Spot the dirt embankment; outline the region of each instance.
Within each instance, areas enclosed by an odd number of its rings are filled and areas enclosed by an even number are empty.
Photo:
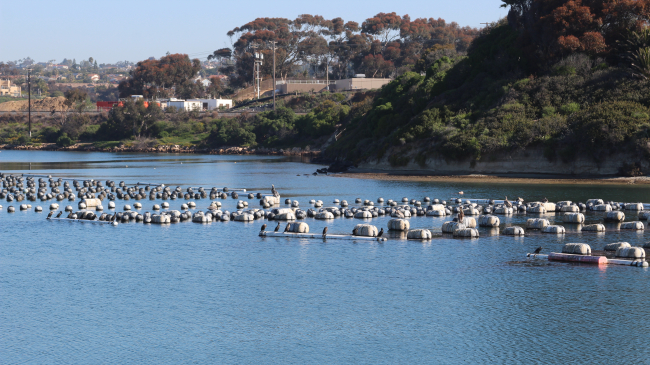
[[[62,95],[58,97],[50,97],[42,99],[35,99],[31,101],[33,111],[52,111],[53,108],[57,111],[62,111],[67,110],[67,106],[63,105],[66,100]],[[28,111],[28,100],[21,100],[19,101],[12,101],[0,103],[0,111]]]

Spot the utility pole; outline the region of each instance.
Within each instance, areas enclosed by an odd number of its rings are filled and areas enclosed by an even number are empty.
[[[260,97],[261,89],[261,67],[263,63],[263,53],[259,52],[258,51],[255,55],[256,75],[257,95],[257,99],[261,98]]]
[[[257,83],[256,82],[256,65],[257,67],[256,58],[256,50],[258,46],[257,44],[252,44],[251,47],[253,49],[252,54],[254,63],[253,66],[253,80],[254,94],[256,94]]]
[[[29,134],[30,140],[32,135],[31,130],[31,78],[30,71],[31,71],[28,67],[27,72],[28,70],[28,120],[29,130]]]
[[[263,54],[260,52],[256,52],[256,49],[260,46],[254,43],[251,47],[253,48],[254,68],[254,91],[256,91],[257,99],[261,98],[260,97],[261,89],[261,77],[260,75],[261,71],[261,67],[263,63]]]
[[[276,108],[276,90],[277,86],[276,81],[276,46],[277,42],[275,41],[271,41],[273,52],[273,109],[275,112]]]
[[[329,91],[329,59],[326,59],[326,90]]]

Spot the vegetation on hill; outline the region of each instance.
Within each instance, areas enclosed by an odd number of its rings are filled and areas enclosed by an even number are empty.
[[[141,99],[130,99],[125,101],[123,106],[114,108],[109,112],[96,115],[82,113],[88,101],[88,96],[74,89],[66,93],[64,106],[73,113],[64,113],[59,110],[47,115],[33,115],[32,120],[33,133],[30,140],[25,115],[6,114],[0,116],[0,144],[56,143],[63,146],[81,142],[96,142],[100,145],[110,142],[129,144],[138,143],[149,147],[159,145],[177,145],[219,148],[237,146],[283,148],[299,146],[320,147],[331,138],[341,120],[347,118],[356,96],[350,99],[350,94],[328,93],[298,95],[278,102],[276,111],[267,111],[255,114],[245,112],[235,118],[220,117],[218,112],[208,113],[181,110],[164,112],[156,103],[150,103],[146,107]],[[310,109],[310,113],[298,114],[293,110],[300,110]]]
[[[385,158],[394,166],[403,166],[414,160],[425,168],[427,158],[438,157],[448,160],[479,160],[493,157],[500,153],[516,153],[532,147],[539,147],[549,160],[569,161],[579,156],[589,156],[599,163],[613,152],[629,152],[639,160],[650,158],[650,85],[647,80],[650,70],[650,62],[644,56],[650,49],[650,32],[647,27],[650,6],[638,6],[645,1],[629,1],[626,8],[619,7],[621,1],[602,1],[506,0],[511,7],[509,17],[488,27],[474,41],[465,56],[448,49],[432,49],[417,62],[422,73],[408,72],[384,87],[374,100],[369,111],[352,119],[342,137],[326,151],[326,158],[345,159],[354,163]],[[592,19],[581,23],[580,19]]]

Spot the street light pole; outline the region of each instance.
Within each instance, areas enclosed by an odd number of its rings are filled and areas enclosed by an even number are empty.
[[[29,134],[30,140],[32,135],[31,130],[31,78],[30,71],[31,71],[28,67],[27,72],[28,70],[28,118],[29,130]]]
[[[271,41],[271,42],[273,46],[273,109],[275,112],[276,108],[276,90],[277,86],[276,81],[276,41]]]

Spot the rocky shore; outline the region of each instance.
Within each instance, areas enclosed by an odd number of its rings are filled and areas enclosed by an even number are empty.
[[[289,149],[266,148],[262,147],[257,148],[241,147],[207,148],[201,148],[188,146],[172,145],[166,145],[149,147],[127,146],[126,145],[104,148],[95,146],[92,144],[77,144],[67,147],[61,147],[51,143],[44,143],[36,145],[0,145],[0,149],[9,150],[32,150],[55,151],[73,151],[96,152],[131,152],[154,153],[190,153],[205,154],[228,155],[267,155],[290,156],[299,156],[318,157],[322,151],[316,150],[304,150],[300,147],[296,147]]]

